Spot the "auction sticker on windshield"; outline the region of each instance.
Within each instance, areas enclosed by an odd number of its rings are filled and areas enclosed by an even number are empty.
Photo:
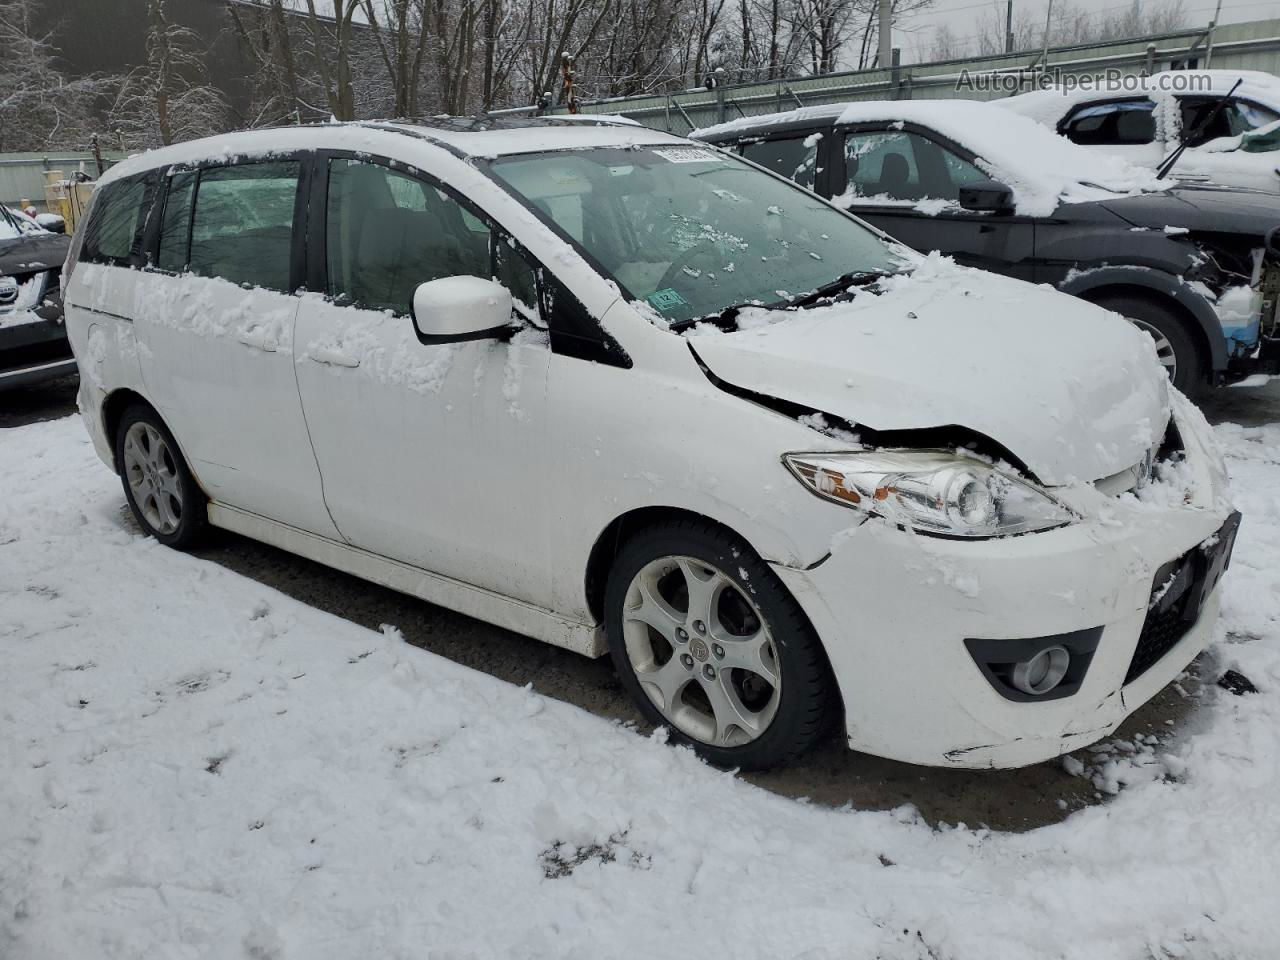
[[[677,163],[723,162],[723,158],[713,151],[695,148],[671,148],[669,149],[653,149],[653,153],[671,162]]]

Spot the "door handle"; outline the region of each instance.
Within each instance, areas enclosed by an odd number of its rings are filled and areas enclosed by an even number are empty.
[[[312,360],[318,363],[334,366],[353,368],[360,366],[360,360],[357,358],[334,348],[322,347],[310,350],[309,355]]]
[[[266,352],[276,352],[279,343],[273,338],[262,334],[248,333],[242,332],[238,334],[238,341],[247,346]]]

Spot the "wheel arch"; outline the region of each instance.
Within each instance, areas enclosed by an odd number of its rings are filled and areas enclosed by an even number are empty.
[[[111,450],[113,467],[118,475],[121,469],[116,455],[116,436],[119,425],[125,412],[131,405],[138,404],[148,407],[160,418],[159,411],[141,394],[131,388],[120,388],[110,393],[103,402],[101,408],[101,416],[104,435]]]
[[[724,522],[697,511],[673,506],[651,505],[632,509],[614,518],[598,535],[589,553],[584,585],[590,613],[603,628],[606,585],[613,560],[630,537],[647,528],[664,522],[683,521],[709,525],[742,542],[752,549],[766,566],[771,566],[777,561],[771,561],[746,537]],[[844,713],[844,690],[836,678],[827,646],[827,639],[819,633],[803,604],[799,602],[785,579],[778,578],[778,586],[795,601],[797,610],[816,638],[830,684],[832,713],[825,722],[835,723]]]
[[[584,586],[589,611],[597,623],[604,623],[604,601],[606,585],[613,560],[625,542],[639,531],[663,522],[686,520],[712,524],[734,537],[749,543],[746,537],[716,519],[689,509],[667,506],[645,506],[633,509],[614,518],[598,535],[589,551],[585,573]]]
[[[1129,297],[1142,299],[1153,305],[1170,311],[1180,319],[1203,352],[1210,374],[1226,370],[1228,360],[1225,341],[1216,313],[1206,300],[1176,277],[1156,270],[1125,267],[1121,268],[1102,268],[1081,273],[1059,285],[1059,290],[1096,304],[1112,297]]]

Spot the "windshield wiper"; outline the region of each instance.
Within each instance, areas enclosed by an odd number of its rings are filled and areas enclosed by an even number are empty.
[[[1219,114],[1235,91],[1242,84],[1242,78],[1238,78],[1234,85],[1229,90],[1218,102],[1211,111],[1204,116],[1191,133],[1184,136],[1179,145],[1159,166],[1156,171],[1157,178],[1162,179],[1168,174],[1186,149],[1193,140],[1197,140],[1210,123]]]
[[[895,271],[877,270],[860,270],[846,273],[814,290],[793,299],[785,299],[770,303],[763,303],[757,300],[746,301],[728,305],[715,312],[670,323],[670,329],[678,332],[700,323],[708,322],[728,330],[736,329],[736,317],[740,311],[753,307],[766,310],[776,310],[808,306],[826,298],[833,298],[854,286],[866,286],[884,277],[893,275]]]
[[[837,296],[853,286],[867,286],[884,277],[892,275],[892,271],[878,270],[860,270],[846,273],[806,294],[771,306],[775,308],[788,306],[803,307],[811,305],[821,300]]]
[[[700,323],[710,323],[728,330],[736,329],[735,319],[741,310],[753,307],[758,307],[762,309],[773,309],[779,306],[786,306],[785,302],[781,304],[764,304],[759,301],[754,300],[736,303],[726,306],[715,312],[672,322],[668,327],[673,331],[678,332]]]

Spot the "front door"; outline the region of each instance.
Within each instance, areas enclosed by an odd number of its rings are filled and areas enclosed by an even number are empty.
[[[295,379],[292,344],[301,276],[300,244],[306,209],[299,189],[303,158],[263,159],[200,169],[171,171],[157,211],[160,218],[154,258],[132,285],[134,300],[130,307],[141,349],[141,368],[146,387],[180,443],[198,480],[213,499],[322,535],[337,536],[321,497],[319,472],[310,445]]]
[[[378,162],[331,154],[322,158],[312,209],[327,210],[322,229],[312,230],[312,283],[325,290],[304,296],[293,351],[300,391],[323,481],[325,500],[342,535],[355,546],[478,586],[536,603],[546,600],[549,582],[543,485],[555,453],[547,449],[546,394],[550,351],[545,333],[531,326],[510,339],[433,345],[420,342],[411,317],[412,292],[422,282],[453,275],[498,276],[531,313],[536,310],[535,280],[508,245],[495,243],[492,229],[452,194],[419,174]]]
[[[954,258],[958,263],[1030,280],[1033,270],[1034,222],[1028,217],[967,211],[958,204],[959,189],[966,184],[989,179],[988,175],[955,151],[920,132],[885,128],[850,131],[843,135],[842,159],[844,166],[844,191],[833,190],[833,200],[912,248],[927,253],[936,250]]]

